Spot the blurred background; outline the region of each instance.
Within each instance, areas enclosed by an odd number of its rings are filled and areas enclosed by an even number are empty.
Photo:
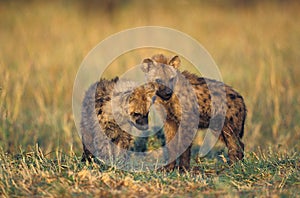
[[[73,120],[72,107],[72,90],[77,71],[82,61],[91,49],[108,36],[123,30],[140,26],[151,25],[170,27],[188,34],[198,40],[210,53],[218,65],[225,83],[231,85],[243,95],[248,109],[244,140],[247,152],[260,147],[284,147],[288,149],[299,149],[300,127],[300,64],[300,12],[300,5],[299,1],[277,0],[264,1],[252,0],[211,0],[171,1],[105,0],[101,1],[91,0],[84,1],[74,0],[34,1],[15,1],[1,0],[0,5],[0,148],[7,152],[17,152],[20,148],[26,149],[37,144],[47,153],[57,149],[68,152],[71,148],[78,154],[82,153],[81,142]],[[153,51],[142,50],[126,56],[115,61],[105,74],[108,78],[118,75],[139,63],[146,56],[151,56]],[[119,46],[110,46],[112,50]]]

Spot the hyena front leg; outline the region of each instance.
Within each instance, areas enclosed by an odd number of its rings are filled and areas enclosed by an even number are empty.
[[[94,157],[92,153],[88,150],[86,146],[83,144],[83,148],[84,152],[83,151],[81,162],[87,162],[85,161],[91,162],[93,157]]]
[[[234,130],[230,125],[226,124],[225,124],[223,129],[222,132],[223,138],[226,145],[228,149],[228,155],[230,160],[230,164],[239,160],[242,160],[244,156],[244,146],[243,142],[241,142],[240,138],[237,136]]]
[[[180,155],[179,160],[179,169],[182,170],[187,170],[190,168],[191,150],[192,144],[192,140],[194,137],[192,136],[193,132],[189,130],[190,127],[186,125],[190,123],[182,122],[181,121],[181,125],[179,131],[178,129],[179,137],[178,151],[185,151]]]
[[[188,170],[190,167],[191,150],[192,145],[191,144],[181,156],[180,155],[179,162],[179,168],[182,170]]]
[[[89,161],[89,162],[93,161],[90,159],[94,158],[94,157],[93,153],[95,149],[94,150],[93,144],[91,144],[93,138],[92,134],[88,132],[84,129],[82,129],[82,134],[83,132],[82,138],[83,152],[81,161],[84,162]]]
[[[168,120],[167,120],[164,126],[164,130],[165,134],[166,143],[168,154],[168,158],[175,158],[174,160],[165,166],[166,171],[170,171],[174,170],[176,163],[176,157],[175,156],[177,156],[177,146],[179,142],[177,138],[172,141],[172,144],[169,144],[171,140],[175,137],[176,133],[178,130],[178,126],[175,122]]]

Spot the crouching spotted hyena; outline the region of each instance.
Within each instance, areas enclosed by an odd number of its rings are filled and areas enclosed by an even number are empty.
[[[163,105],[167,112],[167,117],[164,128],[166,140],[167,143],[171,141],[178,128],[182,118],[182,111],[186,107],[182,107],[174,93],[177,89],[177,93],[186,92],[186,84],[179,83],[177,78],[184,77],[189,82],[197,98],[197,108],[199,119],[198,128],[201,129],[209,128],[213,131],[221,131],[219,139],[224,142],[228,149],[228,155],[231,163],[242,159],[244,155],[244,145],[241,139],[244,133],[244,125],[246,117],[246,107],[242,96],[231,87],[221,82],[206,78],[200,77],[187,71],[180,72],[178,68],[181,62],[178,56],[175,56],[170,59],[161,54],[157,54],[150,58],[143,60],[141,69],[145,73],[146,77],[149,82],[155,82],[157,91],[155,95],[159,96],[156,101],[157,102]],[[179,168],[188,169],[189,167],[191,151],[191,144],[183,154],[179,158]],[[174,161],[167,166],[168,169],[173,169],[175,165],[176,161]],[[212,101],[212,96],[215,99]]]
[[[148,116],[150,107],[154,101],[155,97],[155,89],[153,84],[149,83],[137,86],[136,82],[119,80],[117,77],[111,80],[102,79],[90,86],[85,95],[82,105],[81,130],[83,149],[84,151],[82,161],[90,160],[91,158],[95,156],[101,160],[120,160],[118,159],[114,159],[115,156],[126,158],[126,150],[135,150],[134,146],[136,138],[128,132],[135,127],[139,130],[148,130]],[[122,148],[124,153],[122,155]]]

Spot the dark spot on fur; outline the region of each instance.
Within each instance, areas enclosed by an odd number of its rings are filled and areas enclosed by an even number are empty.
[[[95,101],[97,102],[94,103],[100,103],[98,102],[102,103],[104,100],[105,99],[101,98]]]
[[[233,117],[230,117],[230,122],[234,123],[233,122]]]
[[[232,94],[228,94],[228,97],[229,95],[230,99],[235,100],[236,99],[236,95]]]
[[[207,99],[204,99],[203,102],[206,103],[207,101]]]

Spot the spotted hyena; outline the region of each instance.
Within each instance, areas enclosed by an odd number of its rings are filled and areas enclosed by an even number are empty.
[[[179,126],[182,119],[182,111],[187,107],[182,107],[178,100],[175,92],[188,95],[188,84],[180,83],[180,78],[184,78],[189,82],[197,99],[197,108],[199,119],[198,128],[201,129],[209,128],[213,131],[221,131],[219,138],[224,142],[228,149],[228,152],[230,163],[242,159],[244,155],[244,145],[241,139],[244,133],[244,125],[246,117],[246,107],[242,96],[231,87],[221,82],[206,78],[200,77],[187,71],[179,72],[178,68],[181,62],[179,57],[175,56],[169,59],[160,53],[150,58],[143,60],[141,69],[146,75],[147,80],[150,82],[155,82],[157,88],[156,95],[159,96],[156,101],[164,106],[168,114],[165,125],[165,129],[166,142],[171,141]],[[185,169],[189,168],[190,157],[191,153],[191,144],[186,151],[179,157],[179,167]],[[176,162],[175,161],[168,165],[168,168],[174,168]],[[193,113],[191,109],[190,111],[190,115]]]
[[[85,95],[82,106],[81,130],[83,147],[84,151],[83,156],[83,162],[87,159],[90,160],[90,157],[96,156],[101,159],[112,157],[116,155],[120,156],[120,150],[134,150],[135,137],[127,132],[135,128],[142,130],[148,130],[148,116],[150,107],[155,97],[155,90],[153,84],[150,83],[138,86],[135,82],[119,80],[117,77],[111,80],[102,79],[90,86]],[[119,150],[113,150],[113,148],[123,148]],[[114,143],[117,147],[113,147]]]

